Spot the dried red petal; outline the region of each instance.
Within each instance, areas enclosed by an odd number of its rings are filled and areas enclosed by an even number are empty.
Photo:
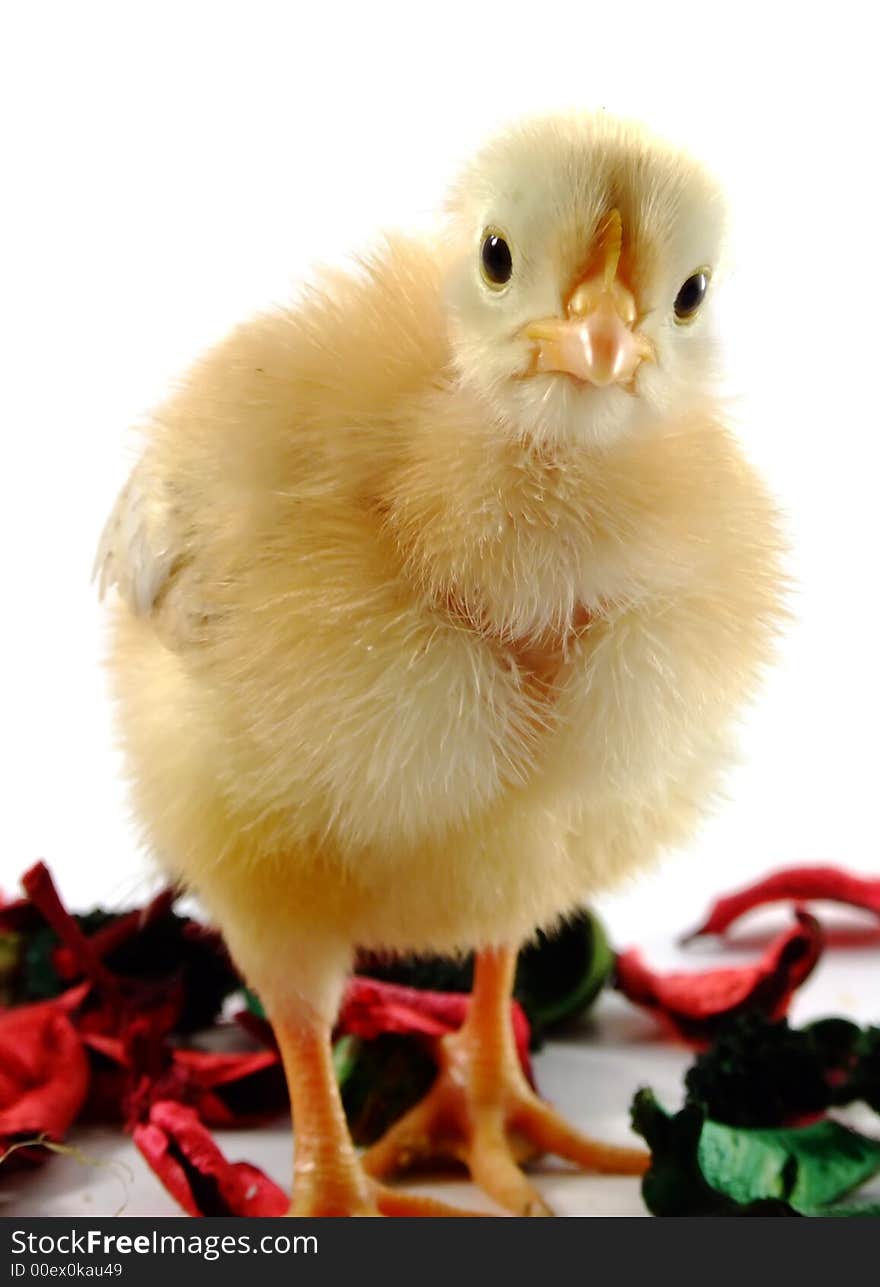
[[[148,1121],[137,1126],[133,1134],[135,1142],[151,1168],[168,1191],[190,1216],[282,1216],[288,1208],[288,1200],[282,1189],[258,1169],[245,1162],[230,1163],[223,1155],[194,1110],[177,1103],[164,1101],[153,1104]]]
[[[374,980],[364,976],[353,976],[347,984],[338,1018],[339,1031],[353,1034],[365,1039],[372,1039],[384,1033],[421,1034],[437,1037],[456,1031],[461,1025],[467,1013],[469,998],[467,994],[430,991]]]
[[[146,1116],[153,1102],[173,1100],[192,1106],[206,1125],[218,1127],[241,1127],[266,1121],[288,1110],[288,1094],[279,1056],[275,1051],[217,1053],[183,1049],[168,1050],[161,1042],[157,1051],[163,1057],[160,1065],[149,1070],[142,1058],[139,1043],[91,1032],[83,1039],[95,1062],[95,1093],[90,1110],[134,1122]]]
[[[27,871],[21,879],[22,886],[31,902],[58,936],[62,944],[75,956],[80,968],[80,973],[102,988],[109,997],[115,997],[118,992],[118,981],[103,964],[86,936],[74,918],[65,908],[55,887],[48,869],[43,862],[39,862]]]
[[[144,908],[140,908],[120,916],[86,938],[92,956],[102,960],[116,950],[133,937],[167,914],[178,897],[174,890],[166,889],[161,892]],[[83,972],[80,951],[67,946],[60,946],[54,954],[55,967],[61,978],[73,978]]]
[[[338,1019],[338,1031],[353,1034],[368,1040],[385,1033],[411,1034],[437,1038],[459,1030],[466,1016],[470,1000],[469,994],[425,990],[375,980],[362,976],[353,976],[347,984]],[[525,1013],[517,1000],[511,1002],[515,1041],[522,1066],[529,1079],[533,1080],[529,1054],[530,1027]]]
[[[880,878],[864,878],[832,866],[800,866],[780,870],[757,882],[716,900],[704,922],[695,930],[684,936],[682,943],[707,934],[721,935],[738,919],[752,909],[780,901],[796,901],[821,900],[837,902],[872,912],[880,917]]]
[[[62,1139],[79,1112],[87,1094],[89,1075],[88,1061],[81,1040],[66,1011],[82,996],[82,988],[58,1000],[23,1006],[0,1012],[0,1157],[11,1142],[44,1134],[55,1142]]]
[[[20,933],[26,932],[31,929],[39,917],[29,899],[25,898],[8,899],[0,894],[0,931]]]
[[[279,1056],[273,1050],[242,1053],[214,1053],[180,1049],[173,1053],[174,1070],[186,1081],[188,1094],[205,1124],[223,1127],[240,1126],[264,1121],[287,1110],[289,1102],[287,1088]]]
[[[806,913],[798,912],[796,925],[777,937],[758,961],[748,966],[715,969],[699,972],[656,973],[646,966],[637,948],[618,954],[616,965],[616,985],[628,999],[653,1011],[661,1022],[687,1041],[701,1043],[710,1039],[721,1024],[735,1015],[752,1009],[776,1020],[786,1015],[792,994],[811,973],[822,952],[822,935],[817,920]]]

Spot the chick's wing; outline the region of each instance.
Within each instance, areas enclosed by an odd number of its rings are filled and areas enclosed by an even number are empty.
[[[129,611],[138,617],[152,618],[165,642],[174,648],[195,640],[213,616],[200,572],[173,490],[151,467],[147,457],[140,459],[123,487],[100,536],[93,572],[102,599],[114,588]]]

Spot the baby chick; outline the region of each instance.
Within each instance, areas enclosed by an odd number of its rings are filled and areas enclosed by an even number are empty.
[[[597,1143],[571,1130],[526,1084],[515,1057],[508,1002],[518,944],[688,836],[713,799],[743,703],[754,693],[781,619],[780,543],[774,506],[726,428],[712,385],[712,284],[722,248],[723,205],[714,184],[694,162],[636,127],[600,115],[535,120],[496,137],[458,179],[437,241],[390,239],[356,273],[328,273],[294,305],[248,322],[206,356],[148,427],[144,452],[109,521],[97,556],[102,585],[118,587],[110,661],[137,813],[149,845],[178,881],[198,893],[273,1021],[288,1078],[296,1136],[292,1212],[313,1215],[441,1211],[440,1205],[386,1188],[373,1178],[431,1154],[453,1154],[496,1201],[519,1214],[548,1211],[517,1162],[542,1149],[595,1169],[640,1171],[642,1154]],[[359,1160],[347,1132],[330,1060],[330,1030],[355,948],[478,953],[469,1019],[445,1045],[430,1095]]]

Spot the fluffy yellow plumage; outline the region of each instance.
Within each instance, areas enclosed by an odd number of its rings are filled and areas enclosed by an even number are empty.
[[[354,947],[503,950],[686,837],[711,800],[731,745],[733,723],[769,656],[780,615],[779,541],[774,507],[724,425],[712,388],[712,291],[692,321],[678,321],[672,303],[689,275],[718,268],[722,204],[700,168],[635,127],[592,117],[535,121],[494,140],[459,179],[437,242],[390,240],[357,273],[326,275],[294,305],[248,322],[204,358],[149,426],[143,455],[108,524],[98,561],[121,593],[113,624],[112,669],[137,812],[152,848],[175,877],[196,890],[224,930],[236,959],[281,1027],[330,1022]],[[582,318],[570,288],[588,281],[594,351],[636,333],[646,359],[602,384],[536,362],[530,323]],[[492,234],[510,249],[510,280],[493,282],[481,247]]]

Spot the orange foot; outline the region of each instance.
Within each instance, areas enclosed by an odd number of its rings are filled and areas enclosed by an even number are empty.
[[[294,1183],[289,1215],[309,1217],[380,1216],[415,1216],[428,1217],[474,1215],[430,1198],[399,1192],[380,1184],[367,1175],[350,1138],[333,1069],[329,1025],[302,1006],[293,1016],[275,1023],[275,1030],[289,1085],[294,1124]]]
[[[608,1173],[639,1175],[645,1172],[650,1156],[641,1150],[602,1144],[575,1131],[533,1091],[523,1073],[514,1047],[506,985],[512,973],[507,953],[495,952],[479,956],[473,999],[466,1022],[458,1033],[442,1039],[439,1045],[440,1072],[430,1092],[362,1156],[366,1173],[379,1177],[439,1158],[451,1158],[466,1164],[475,1183],[504,1208],[522,1217],[554,1214],[524,1174],[518,1164],[539,1153],[553,1153],[586,1169]]]
[[[448,1217],[475,1216],[483,1213],[461,1209],[428,1197],[405,1193],[381,1184],[363,1176],[363,1182],[354,1189],[343,1189],[322,1177],[316,1186],[300,1185],[301,1191],[295,1197],[290,1209],[290,1215],[306,1217],[360,1216],[405,1217]]]

